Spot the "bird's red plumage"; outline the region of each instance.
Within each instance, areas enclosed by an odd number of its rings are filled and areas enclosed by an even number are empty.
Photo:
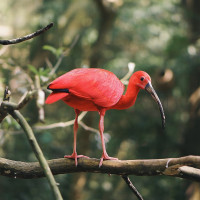
[[[70,94],[62,92],[56,93],[52,92],[48,97],[45,102],[46,104],[50,104],[55,102],[63,98],[68,96]]]
[[[76,151],[76,140],[78,125],[78,116],[81,111],[98,111],[100,115],[99,126],[99,130],[101,138],[103,153],[99,165],[101,167],[103,160],[108,160],[117,159],[108,156],[106,149],[103,135],[104,127],[104,117],[106,110],[111,109],[125,109],[133,106],[136,100],[138,93],[140,89],[144,89],[148,91],[157,103],[159,106],[164,125],[165,119],[164,112],[160,101],[151,84],[151,79],[149,75],[145,72],[141,71],[135,72],[131,77],[125,95],[123,95],[124,87],[122,83],[113,73],[106,70],[94,68],[80,68],[71,71],[59,77],[50,84],[47,88],[53,91],[46,100],[46,103],[50,104],[59,100],[62,99],[65,103],[74,108],[76,115],[74,123],[74,149],[72,155],[64,156],[67,158],[74,158],[76,167],[78,163],[77,159],[85,156],[81,155],[78,155]]]
[[[89,108],[93,105],[101,107],[110,107],[114,105],[118,102],[122,95],[124,90],[124,86],[120,80],[116,76],[116,75],[109,71],[103,69],[89,68],[78,68],[80,69],[75,69],[59,77],[52,82],[49,86],[50,89],[69,89],[69,96],[63,99],[62,95],[60,96],[53,92],[47,99],[45,103],[52,103],[60,99],[62,99],[69,105],[75,108],[79,108],[78,103],[84,105],[84,110],[95,110]]]

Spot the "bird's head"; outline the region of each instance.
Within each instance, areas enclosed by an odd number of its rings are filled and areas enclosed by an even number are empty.
[[[142,71],[138,71],[134,73],[134,81],[137,86],[142,89],[145,89],[146,85],[150,82],[151,82],[151,78],[146,72]]]
[[[162,125],[164,129],[165,125],[165,116],[163,108],[160,100],[151,83],[151,79],[149,75],[146,72],[142,71],[138,71],[134,73],[134,83],[141,89],[145,89],[150,95],[151,93],[152,98],[155,100],[159,107],[160,112],[162,120]]]

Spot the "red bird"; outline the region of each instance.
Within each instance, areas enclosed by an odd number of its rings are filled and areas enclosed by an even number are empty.
[[[93,68],[79,68],[71,71],[59,77],[49,84],[48,89],[53,90],[46,100],[46,104],[50,104],[55,102],[59,100],[63,100],[66,104],[74,108],[76,115],[74,125],[74,147],[72,155],[64,156],[67,158],[71,158],[75,159],[75,165],[78,165],[77,158],[86,157],[82,155],[77,155],[76,148],[76,138],[78,126],[78,117],[81,111],[98,111],[100,115],[99,128],[101,139],[102,144],[103,152],[99,165],[101,167],[103,160],[110,160],[118,158],[109,157],[106,151],[103,134],[104,130],[104,116],[106,111],[112,109],[126,109],[134,105],[138,93],[140,89],[144,89],[151,94],[153,98],[159,106],[160,111],[162,119],[163,128],[165,123],[165,117],[162,105],[156,93],[151,84],[151,78],[146,72],[140,71],[135,72],[130,78],[126,93],[123,95],[124,90],[124,86],[120,80],[111,72],[103,69]]]

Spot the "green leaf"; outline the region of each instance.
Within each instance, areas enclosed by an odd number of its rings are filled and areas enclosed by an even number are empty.
[[[48,76],[48,75],[50,71],[50,69],[49,68],[45,69],[43,68],[39,68],[39,70],[38,75],[41,76]]]
[[[51,52],[55,55],[56,55],[56,48],[53,47],[49,45],[44,45],[43,48],[45,50],[47,50]]]
[[[28,66],[29,70],[33,72],[33,73],[38,75],[39,73],[36,68],[37,67],[32,66],[34,65],[28,64]]]
[[[57,58],[63,53],[63,48],[59,48],[57,49],[52,46],[48,45],[44,45],[43,48],[45,50],[47,50],[54,54]]]
[[[63,48],[58,48],[56,52],[57,57],[59,57],[63,52]]]

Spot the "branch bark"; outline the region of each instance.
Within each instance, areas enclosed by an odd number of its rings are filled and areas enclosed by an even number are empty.
[[[103,165],[99,168],[99,159],[89,158],[79,158],[78,166],[76,168],[73,159],[62,158],[50,160],[48,162],[49,167],[54,175],[70,173],[83,172],[123,175],[149,176],[165,175],[167,176],[178,177],[186,179],[194,180],[200,182],[200,156],[184,156],[186,157],[174,158],[156,159],[134,160],[115,160],[103,161]],[[30,179],[35,178],[40,178],[45,176],[43,170],[40,166],[38,162],[25,162],[9,160],[4,158],[0,158],[0,175],[16,178]],[[192,175],[186,170],[185,166],[189,167],[189,169],[193,168]]]
[[[41,168],[43,171],[48,180],[56,200],[61,200],[63,199],[56,183],[53,175],[43,154],[43,153],[38,144],[33,132],[31,128],[28,124],[24,117],[23,117],[19,111],[14,110],[9,112],[12,117],[18,122],[23,129],[36,156],[39,161]]]
[[[130,180],[128,176],[124,175],[122,177],[123,179],[130,189],[136,196],[139,200],[144,200],[142,196],[138,191],[131,181]]]
[[[21,99],[19,103],[17,104],[10,102],[8,102],[5,98],[6,97],[4,93],[4,98],[2,103],[0,103],[0,124],[7,115],[8,114],[8,110],[19,110],[25,106],[36,94],[37,90],[32,90],[34,91],[30,91],[24,94]]]
[[[20,102],[21,103],[17,104],[7,102],[9,99],[9,94],[8,89],[6,89],[4,95],[3,101],[0,106],[0,114],[3,112],[7,113],[6,114],[6,116],[8,112],[18,123],[24,131],[31,146],[38,160],[42,170],[43,170],[43,172],[47,178],[48,181],[53,192],[53,194],[56,200],[61,200],[63,199],[60,192],[56,182],[52,173],[44,156],[42,150],[41,150],[37,141],[31,128],[23,116],[17,109],[19,109],[21,108],[34,96],[35,92],[33,91],[24,95],[24,96]],[[15,173],[14,173],[15,175],[17,174]],[[1,121],[1,117],[0,119]]]
[[[17,44],[18,43],[31,39],[43,33],[48,30],[52,27],[53,27],[53,23],[51,23],[49,24],[45,27],[39,30],[38,30],[35,32],[19,38],[8,40],[0,40],[0,44],[5,45]]]

